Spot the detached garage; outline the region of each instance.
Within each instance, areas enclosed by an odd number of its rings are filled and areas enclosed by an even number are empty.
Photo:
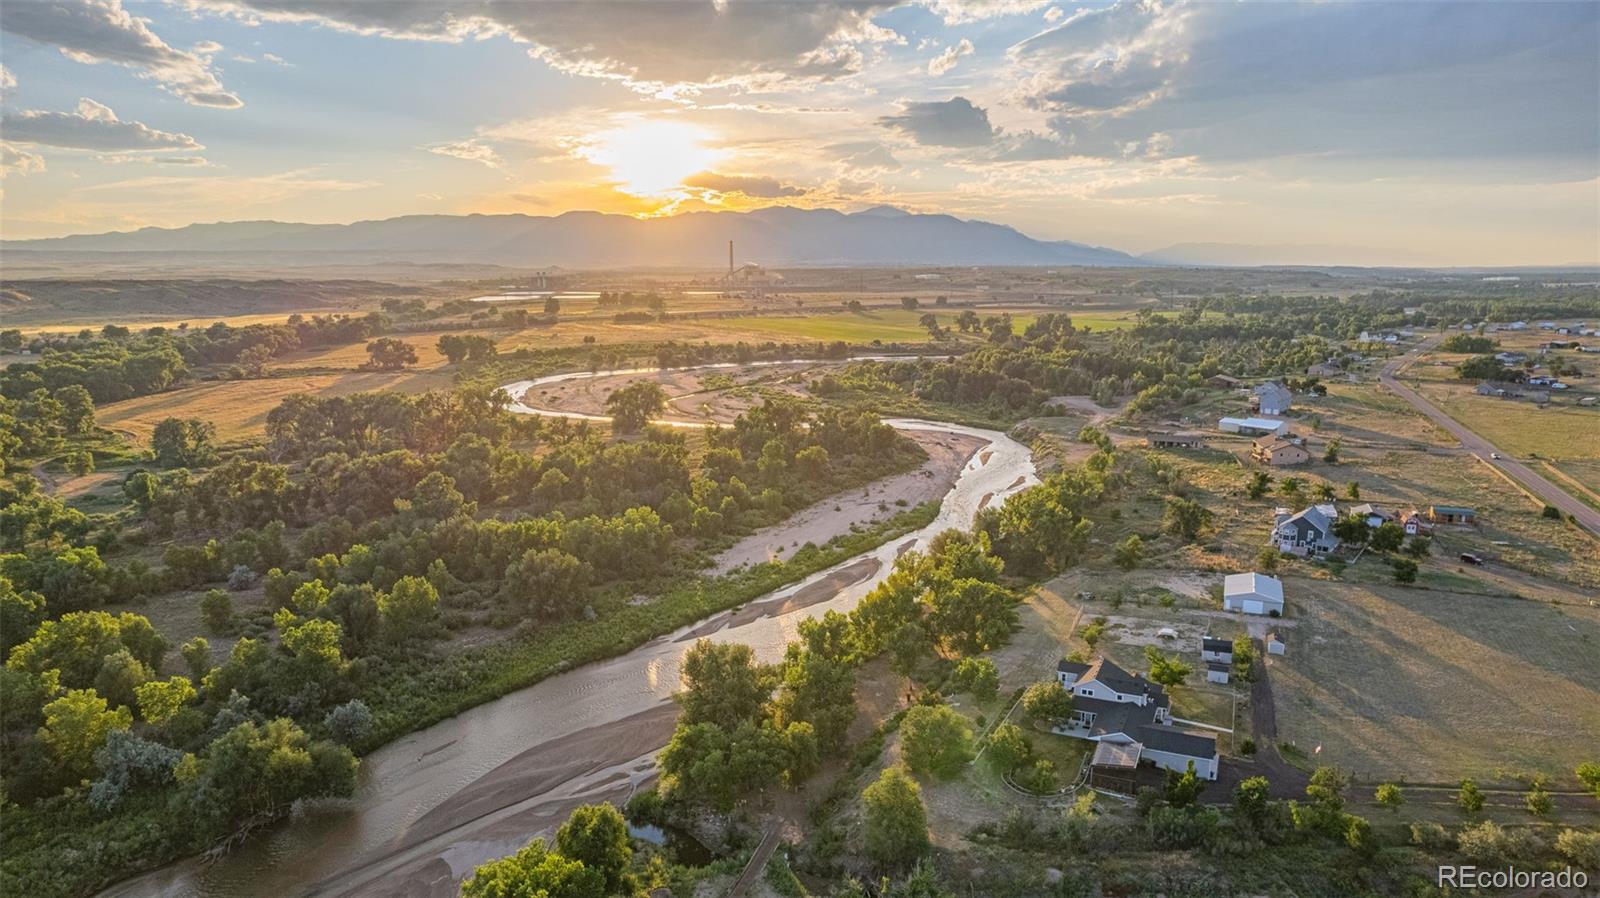
[[[1229,575],[1224,580],[1224,609],[1259,615],[1274,614],[1281,616],[1284,612],[1284,601],[1281,581],[1273,577],[1252,572]]]

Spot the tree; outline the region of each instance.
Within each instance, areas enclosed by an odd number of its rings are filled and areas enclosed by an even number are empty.
[[[1009,590],[995,583],[973,578],[962,578],[937,583],[925,598],[928,630],[944,647],[963,654],[972,654],[997,648],[1008,640],[1017,620],[1017,597]]]
[[[1135,534],[1117,544],[1114,551],[1114,561],[1121,569],[1130,571],[1137,567],[1142,557],[1144,546],[1143,541],[1139,535]]]
[[[1428,556],[1431,550],[1431,540],[1428,536],[1417,535],[1410,538],[1405,547],[1404,551],[1409,557],[1419,560]]]
[[[94,755],[105,743],[110,732],[130,729],[132,722],[132,711],[124,706],[111,711],[106,701],[92,689],[74,689],[43,707],[45,725],[38,731],[38,737],[67,775],[75,779],[90,776],[94,770]]]
[[[232,599],[224,589],[211,589],[206,592],[202,598],[200,605],[202,617],[213,633],[226,634],[231,631],[233,619]]]
[[[1345,819],[1344,839],[1346,843],[1355,853],[1364,857],[1370,857],[1375,854],[1379,846],[1375,838],[1369,821],[1357,815],[1347,815]]]
[[[183,644],[180,648],[180,653],[189,669],[194,681],[203,681],[206,675],[211,670],[209,642],[203,637],[197,636]]]
[[[1254,471],[1247,480],[1246,489],[1247,496],[1252,499],[1258,499],[1265,495],[1273,479],[1269,472],[1263,471]]]
[[[1395,583],[1407,584],[1415,582],[1418,572],[1418,566],[1415,560],[1407,558],[1394,558],[1391,562],[1393,576]]]
[[[930,339],[937,340],[942,338],[943,332],[938,322],[937,316],[931,313],[924,313],[919,320],[919,326],[923,327],[929,334]]]
[[[552,618],[577,610],[583,599],[583,590],[591,574],[589,567],[573,555],[556,548],[530,549],[515,563],[506,569],[504,587],[529,613],[539,617]]]
[[[1303,497],[1304,481],[1298,477],[1290,476],[1283,479],[1279,487],[1280,494],[1290,501],[1298,503]]]
[[[1164,531],[1179,538],[1185,542],[1193,542],[1209,523],[1212,516],[1211,512],[1194,500],[1170,497],[1166,501],[1166,507],[1163,523]]]
[[[1467,359],[1457,364],[1455,369],[1458,377],[1463,380],[1496,381],[1520,380],[1522,375],[1515,375],[1492,355],[1482,355]]]
[[[205,466],[215,461],[216,455],[213,444],[216,436],[215,426],[209,422],[196,419],[179,419],[170,417],[158,422],[152,434],[152,447],[156,454],[158,464],[168,468],[185,467],[189,468]]]
[[[1263,817],[1270,802],[1270,783],[1265,777],[1256,776],[1245,779],[1239,783],[1234,792],[1234,805],[1243,816],[1254,822],[1259,822]]]
[[[378,594],[377,605],[385,634],[392,640],[403,641],[420,634],[437,615],[439,598],[436,588],[424,577],[408,576],[400,579],[389,592]]]
[[[1399,549],[1405,538],[1405,533],[1403,527],[1397,523],[1390,521],[1380,524],[1372,533],[1370,539],[1370,546],[1374,551],[1390,553]]]
[[[63,463],[68,472],[80,477],[94,472],[95,464],[93,454],[87,451],[74,451],[66,454]]]
[[[409,344],[395,338],[381,337],[369,343],[366,348],[369,356],[368,367],[379,370],[398,370],[410,365],[417,365],[418,359],[415,349]]]
[[[612,893],[622,892],[624,878],[633,855],[627,823],[620,812],[610,803],[582,805],[574,810],[556,834],[556,847],[563,856],[581,863],[604,876],[607,892]]]
[[[637,432],[654,417],[664,410],[667,397],[665,390],[658,384],[647,381],[639,381],[610,393],[605,402],[605,408],[611,416],[614,429],[619,433],[625,434]]]
[[[1003,723],[997,727],[990,736],[986,751],[991,760],[1001,772],[1010,772],[1026,761],[1031,754],[1032,749],[1022,729],[1014,723]]]
[[[931,774],[948,779],[958,774],[973,758],[972,731],[966,719],[947,705],[918,705],[910,709],[903,718],[900,729],[903,756],[909,768],[918,773]]]
[[[1482,810],[1485,803],[1485,795],[1472,778],[1465,778],[1461,781],[1457,796],[1457,802],[1460,808],[1467,814],[1474,814]]]
[[[1359,545],[1367,541],[1371,529],[1364,515],[1352,513],[1336,519],[1332,527],[1334,535],[1343,542],[1355,545]]]
[[[1399,785],[1391,782],[1386,782],[1378,786],[1375,792],[1375,800],[1389,809],[1396,809],[1404,803],[1403,791]]]
[[[296,723],[284,717],[259,724],[253,721],[241,722],[213,741],[202,758],[189,757],[177,768],[179,782],[187,789],[194,814],[207,826],[228,827],[259,816],[275,814],[301,798],[348,796],[354,791],[357,761],[349,749],[324,740],[312,740]]]
[[[1600,763],[1590,762],[1582,762],[1575,770],[1575,774],[1584,785],[1596,798],[1600,800]]]
[[[1332,464],[1338,464],[1341,445],[1341,440],[1335,439],[1327,443],[1323,457],[1324,462]]]
[[[373,715],[368,705],[359,699],[353,699],[331,709],[323,720],[323,725],[336,741],[347,746],[357,745],[363,742],[370,736],[373,725]]]
[[[1359,501],[1361,495],[1359,483],[1352,480],[1347,483],[1346,488],[1346,495],[1349,500],[1354,501]]]
[[[1197,774],[1194,762],[1189,760],[1184,773],[1180,774],[1176,770],[1167,769],[1165,778],[1164,795],[1168,803],[1175,807],[1182,808],[1194,804],[1204,786]]]
[[[722,644],[700,639],[686,654],[680,671],[685,690],[677,696],[681,708],[680,725],[709,723],[730,732],[743,723],[755,720],[773,690],[770,674],[756,664],[753,651],[749,646],[735,643]]]
[[[1182,684],[1193,671],[1192,666],[1180,660],[1176,655],[1168,656],[1159,651],[1155,646],[1146,646],[1145,655],[1150,667],[1149,680],[1169,688]]]
[[[159,726],[168,722],[197,697],[197,693],[190,679],[183,676],[172,676],[167,681],[153,680],[139,685],[134,689],[140,716],[147,722]]]
[[[1072,716],[1072,697],[1058,680],[1052,679],[1034,683],[1027,688],[1022,699],[1022,706],[1025,714],[1029,719],[1053,724],[1064,721]]]
[[[1257,553],[1256,564],[1257,569],[1267,573],[1271,573],[1277,570],[1281,555],[1281,550],[1275,546],[1265,546]]]
[[[1525,798],[1525,804],[1529,813],[1536,816],[1547,816],[1553,808],[1553,803],[1549,794],[1540,783],[1534,783],[1529,790]]]
[[[978,701],[988,701],[994,698],[998,689],[998,671],[993,661],[987,658],[974,658],[968,657],[958,662],[953,672],[952,682],[956,689],[971,692]]]
[[[554,293],[544,299],[543,312],[546,316],[554,317],[559,314],[561,306],[560,300]]]
[[[901,867],[926,854],[929,848],[927,819],[918,784],[899,767],[888,767],[863,793],[865,840],[865,851],[875,862],[888,867]]]
[[[843,656],[822,647],[812,647],[808,639],[806,643],[790,643],[780,666],[778,691],[770,703],[775,726],[786,728],[795,723],[806,723],[812,727],[820,747],[831,753],[844,747],[848,729],[856,715],[854,670]]]

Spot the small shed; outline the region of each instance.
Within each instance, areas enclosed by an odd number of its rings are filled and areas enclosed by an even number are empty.
[[[1233,651],[1232,644],[1229,640],[1207,635],[1202,638],[1201,651],[1202,660],[1209,663],[1231,664],[1233,660]]]
[[[1465,507],[1442,505],[1432,505],[1427,508],[1427,519],[1435,524],[1462,525],[1472,525],[1476,523],[1475,509]]]
[[[1224,610],[1237,611],[1249,614],[1271,614],[1282,615],[1284,608],[1282,583],[1277,578],[1253,572],[1228,575],[1224,582]]]
[[[1230,677],[1230,665],[1218,662],[1208,662],[1206,665],[1207,670],[1206,675],[1207,683],[1228,684]]]
[[[1282,639],[1275,632],[1267,634],[1266,641],[1266,646],[1268,654],[1282,656],[1285,654],[1285,645]]]
[[[1136,789],[1137,772],[1144,745],[1138,742],[1121,743],[1102,741],[1097,743],[1090,761],[1090,786],[1126,794],[1133,794]]]

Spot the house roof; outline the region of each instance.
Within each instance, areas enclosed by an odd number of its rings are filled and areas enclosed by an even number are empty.
[[[1431,505],[1430,510],[1435,513],[1439,513],[1457,515],[1468,515],[1475,514],[1475,510],[1472,508],[1457,506],[1443,505]]]
[[[1120,743],[1102,741],[1098,742],[1090,762],[1092,766],[1122,768],[1132,769],[1138,766],[1143,747],[1140,742]]]
[[[1073,675],[1074,679],[1080,678],[1083,673],[1089,669],[1090,665],[1083,662],[1075,662],[1063,658],[1058,662],[1057,673],[1068,673]]]
[[[1301,451],[1306,451],[1302,446],[1289,440],[1279,437],[1275,437],[1270,439],[1261,439],[1254,442],[1255,449],[1271,452],[1276,452],[1283,449],[1298,449]]]
[[[1225,596],[1241,596],[1254,594],[1280,602],[1283,600],[1282,582],[1275,578],[1254,572],[1226,575],[1223,589]]]
[[[1219,426],[1228,425],[1263,430],[1275,430],[1285,425],[1285,420],[1257,417],[1252,416],[1244,418],[1232,417],[1224,417],[1218,420]]]
[[[1232,643],[1227,640],[1215,637],[1205,636],[1202,640],[1202,648],[1204,651],[1217,652],[1232,652]]]
[[[1198,758],[1209,759],[1217,757],[1216,737],[1202,735],[1179,730],[1169,726],[1152,724],[1140,727],[1138,733],[1132,734],[1141,741],[1147,749],[1185,755]]]
[[[1363,516],[1378,516],[1388,520],[1392,520],[1394,515],[1370,503],[1363,503],[1352,508],[1351,513]]]
[[[1131,674],[1106,658],[1102,656],[1091,663],[1079,678],[1079,682],[1098,681],[1120,693],[1136,695],[1149,693],[1155,685],[1136,674]]]
[[[1096,737],[1124,734],[1135,738],[1138,728],[1154,721],[1157,706],[1149,705],[1142,706],[1133,702],[1118,702],[1073,695],[1073,710],[1091,713],[1095,715],[1088,731]]]
[[[1308,507],[1288,517],[1276,525],[1276,529],[1302,521],[1310,525],[1322,534],[1326,535],[1332,532],[1333,519],[1337,514],[1337,507],[1331,504],[1320,504]]]
[[[1264,401],[1269,400],[1274,400],[1279,404],[1286,404],[1292,401],[1292,394],[1284,385],[1274,382],[1267,382],[1254,387],[1253,393]]]
[[[1209,671],[1218,672],[1230,672],[1231,666],[1225,662],[1209,661],[1205,663]]]

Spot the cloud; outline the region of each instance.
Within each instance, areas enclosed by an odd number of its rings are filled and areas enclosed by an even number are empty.
[[[1241,4],[1120,0],[1110,6],[1081,9],[1010,49],[1019,74],[1015,102],[1046,114],[1049,127],[1076,152],[1124,156],[1172,151],[1215,162],[1322,156],[1324,169],[1363,160],[1508,159],[1530,164],[1536,156],[1550,178],[1588,178],[1600,170],[1600,107],[1595,102],[1594,85],[1600,82],[1600,5],[1591,3],[1499,4],[1375,3]],[[1527,134],[1540,135],[1531,152]]]
[[[366,0],[184,0],[189,7],[248,20],[313,22],[351,32],[397,39],[455,42],[501,36],[531,45],[530,54],[564,73],[617,80],[643,92],[673,94],[720,85],[752,90],[771,89],[797,81],[829,81],[862,70],[861,46],[902,40],[898,34],[873,22],[873,15],[898,5],[902,0],[774,0],[770,2],[681,3],[652,0],[616,0],[598,11],[591,4],[571,2],[500,3],[489,0],[434,0],[430,2],[374,2]]]
[[[75,113],[26,110],[14,113],[6,111],[0,119],[0,127],[8,140],[19,143],[108,152],[138,150],[199,150],[204,148],[189,135],[155,130],[139,122],[121,122],[110,108],[91,99],[81,98]]]
[[[482,164],[493,169],[500,169],[502,160],[493,148],[474,138],[423,147],[430,153]]]
[[[204,40],[197,43],[191,48],[194,53],[204,55],[209,55],[217,53],[223,49],[223,45],[213,40]]]
[[[237,96],[226,90],[210,68],[208,59],[196,53],[172,48],[148,28],[148,20],[133,16],[121,6],[121,0],[25,0],[0,4],[0,31],[57,48],[68,57],[85,64],[109,63],[132,68],[191,105],[232,109],[243,105]]]
[[[210,165],[209,160],[201,156],[178,156],[147,154],[100,154],[95,157],[97,161],[112,164],[147,164],[202,167]]]
[[[860,171],[897,171],[903,167],[901,163],[886,146],[875,141],[861,141],[836,144],[826,147],[827,151],[831,153],[847,168]]]
[[[0,178],[14,174],[25,174],[45,171],[45,160],[39,155],[12,146],[8,143],[0,143]]]
[[[288,62],[283,58],[271,52],[264,52],[261,57],[262,60],[282,67],[293,67],[293,63]]]
[[[11,71],[1,63],[0,66],[0,91],[9,91],[17,86],[17,80]]]
[[[957,65],[960,58],[970,55],[974,52],[974,47],[970,40],[963,38],[958,44],[948,47],[928,64],[928,74],[935,77],[945,74]]]
[[[1000,17],[1030,13],[1045,6],[1051,0],[927,0],[928,7],[948,25],[956,25]]]
[[[1065,15],[1059,7],[1052,7],[1047,10],[1044,15],[1044,19],[1050,23],[1054,23],[1062,19]]]
[[[879,125],[905,134],[919,144],[936,146],[965,147],[984,145],[992,141],[995,133],[985,109],[974,106],[967,98],[958,96],[945,101],[903,102],[900,114],[880,117],[877,121]]]
[[[774,198],[803,196],[807,191],[802,188],[784,184],[775,178],[766,176],[726,175],[710,172],[704,172],[683,180],[684,187],[704,189],[720,193],[740,193],[753,198]]]

